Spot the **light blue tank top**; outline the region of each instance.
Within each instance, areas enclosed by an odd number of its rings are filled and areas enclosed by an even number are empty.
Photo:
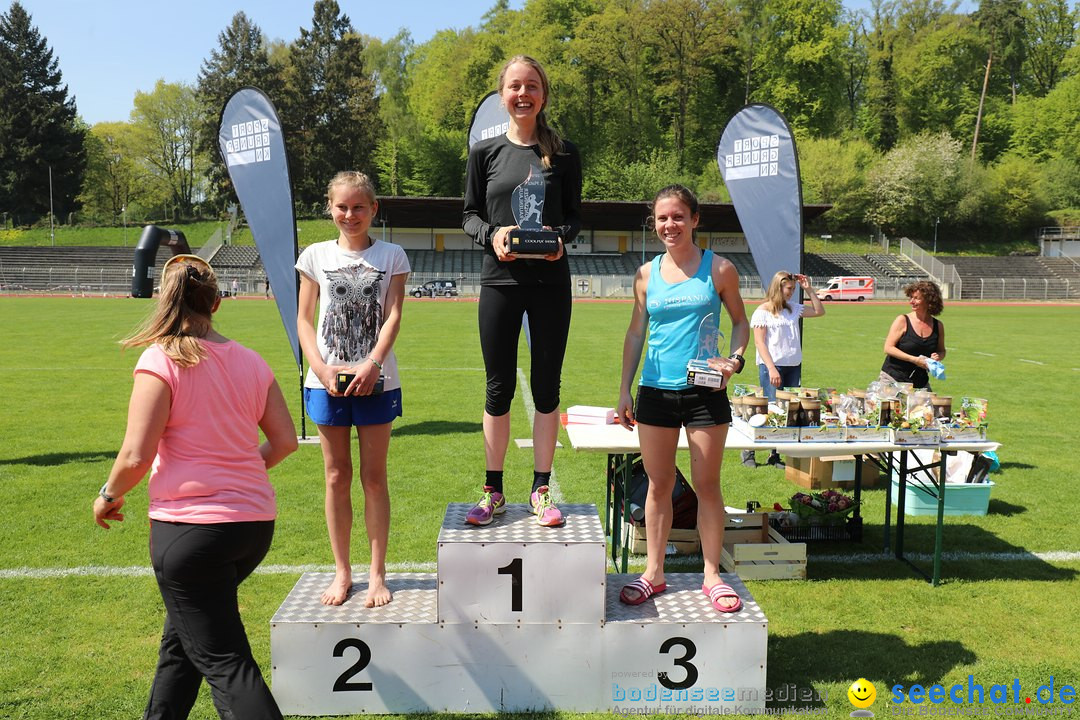
[[[721,303],[712,278],[713,252],[705,249],[698,269],[694,276],[682,282],[671,284],[663,280],[660,270],[661,262],[665,255],[657,256],[652,262],[646,294],[646,308],[649,318],[648,344],[640,384],[661,389],[678,390],[690,387],[686,382],[687,362],[696,357],[698,346],[698,329],[703,319],[712,312],[714,319],[714,330],[719,326]]]

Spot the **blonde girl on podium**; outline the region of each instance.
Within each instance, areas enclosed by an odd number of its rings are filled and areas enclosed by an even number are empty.
[[[317,424],[324,461],[326,490],[325,510],[336,577],[320,597],[324,605],[342,605],[353,588],[350,549],[353,516],[351,493],[353,480],[352,427],[358,438],[360,482],[364,493],[364,516],[371,557],[365,606],[374,607],[387,605],[393,597],[386,583],[386,558],[390,519],[390,503],[387,478],[387,462],[392,422],[402,414],[401,383],[393,348],[400,326],[405,284],[411,267],[401,246],[376,240],[368,232],[379,207],[373,183],[363,172],[340,172],[328,183],[327,209],[339,231],[338,238],[310,245],[300,254],[295,267],[299,271],[298,336],[309,367],[304,384],[305,405],[309,416]]]

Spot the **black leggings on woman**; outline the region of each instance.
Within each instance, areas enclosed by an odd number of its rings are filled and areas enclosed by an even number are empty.
[[[516,388],[517,352],[523,313],[527,313],[531,351],[530,384],[536,412],[549,413],[557,410],[560,399],[560,380],[571,316],[572,297],[570,285],[482,286],[479,301],[479,331],[487,378],[485,411],[496,418],[509,412]]]
[[[167,613],[159,653],[159,659],[144,719],[186,719],[196,699],[203,676],[210,686],[214,704],[221,718],[282,718],[251,651],[238,607],[237,587],[258,566],[270,547],[274,529],[274,521],[224,523],[200,525],[151,520],[151,560]]]

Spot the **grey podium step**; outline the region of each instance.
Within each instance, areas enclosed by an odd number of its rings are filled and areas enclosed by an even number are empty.
[[[668,590],[638,606],[622,605],[617,595],[635,575],[606,575],[605,539],[595,505],[562,505],[567,524],[558,528],[539,527],[525,505],[512,505],[488,527],[465,525],[468,504],[449,504],[438,542],[439,574],[393,573],[386,578],[394,600],[380,608],[364,608],[367,575],[357,575],[353,591],[342,606],[323,606],[319,600],[333,573],[304,573],[271,619],[272,689],[284,713],[294,715],[457,712],[610,711],[622,714],[713,713],[764,710],[768,619],[736,574],[723,575],[744,601],[740,613],[717,613],[702,590],[702,574],[668,574]]]

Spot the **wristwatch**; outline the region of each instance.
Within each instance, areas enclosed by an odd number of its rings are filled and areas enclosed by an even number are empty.
[[[745,358],[741,355],[737,353],[732,353],[728,359],[737,360],[739,364],[735,372],[737,373],[741,373],[745,366]]]
[[[102,486],[99,491],[99,496],[107,502],[111,504],[117,502],[118,498],[114,498],[106,493],[107,481]]]

